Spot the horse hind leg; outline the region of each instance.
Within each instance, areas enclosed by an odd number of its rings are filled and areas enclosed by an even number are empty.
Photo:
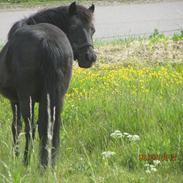
[[[53,123],[53,127],[52,125],[53,130],[52,139],[52,143],[51,158],[51,164],[53,168],[55,165],[58,152],[59,152],[60,140],[59,136],[60,132],[61,121],[60,116],[57,115],[61,115],[57,113],[56,116],[58,116],[54,118],[56,118],[54,122]]]
[[[50,139],[52,139],[52,131],[53,119],[52,115],[54,110],[52,105],[50,101],[51,98],[49,94],[44,93],[41,100],[39,104],[39,114],[38,125],[38,129],[40,141],[40,161],[42,168],[47,168],[45,167],[49,166],[49,157],[52,150],[52,140],[50,143]]]
[[[18,145],[19,141],[18,140],[20,133],[22,129],[21,115],[19,103],[17,103],[11,102],[11,106],[13,114],[12,128],[13,140],[15,155],[18,156],[19,154],[19,150]]]
[[[47,100],[45,99],[40,102],[39,109],[39,113],[38,128],[41,145],[40,143],[40,159],[41,165],[44,169],[48,166],[50,166],[54,167],[56,158],[59,150],[60,140],[59,135],[61,122],[60,115],[62,103],[63,102],[59,100],[63,97],[58,97],[58,101],[53,100],[52,95],[51,97],[48,93],[47,98]]]
[[[36,127],[36,126],[34,122],[34,112],[35,100],[34,102],[30,96],[29,100],[29,104],[30,116],[30,121],[31,125],[30,123],[31,129],[31,133],[32,131],[31,137],[34,142],[35,137]]]
[[[27,165],[29,164],[30,159],[31,151],[33,144],[35,130],[34,123],[33,114],[34,108],[34,104],[31,100],[31,98],[28,98],[20,101],[20,105],[21,113],[25,123],[25,135],[26,141],[24,153],[24,164]]]
[[[52,139],[52,150],[51,154],[52,166],[54,167],[56,162],[57,154],[59,153],[60,143],[60,134],[61,122],[61,118],[60,114],[62,110],[64,99],[64,97],[61,97],[57,100],[59,101],[56,107],[54,107],[53,118],[53,123],[52,130],[53,134]]]
[[[46,168],[48,164],[48,159],[47,142],[47,134],[48,120],[47,109],[47,105],[46,100],[42,100],[39,104],[39,109],[38,126],[38,130],[40,141],[40,163],[42,167],[42,168]]]

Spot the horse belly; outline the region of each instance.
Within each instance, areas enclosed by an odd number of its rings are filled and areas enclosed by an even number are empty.
[[[16,94],[16,89],[15,88],[7,87],[5,88],[0,88],[0,93],[5,97],[12,101],[18,101],[17,92]]]
[[[35,101],[39,102],[40,95],[41,89],[41,84],[39,74],[35,73],[37,72],[32,72],[30,71],[28,72],[27,73],[25,69],[24,71],[20,72],[17,77],[17,82],[16,87],[18,95],[21,98],[25,98],[30,97]]]

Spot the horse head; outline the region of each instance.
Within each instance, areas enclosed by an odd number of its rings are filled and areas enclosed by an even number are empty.
[[[93,15],[95,8],[96,7],[92,4],[88,9],[82,6],[76,5],[75,1],[68,7],[69,15],[69,24],[68,37],[72,46],[74,55],[74,59],[77,60],[80,67],[87,68],[91,67],[96,60],[96,54],[94,50],[93,43],[93,36],[95,32],[95,28],[93,22]]]

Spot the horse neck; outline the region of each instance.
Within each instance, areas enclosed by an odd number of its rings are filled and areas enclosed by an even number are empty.
[[[55,8],[42,11],[37,13],[32,16],[28,17],[30,18],[25,19],[26,24],[31,25],[37,24],[40,23],[49,23],[54,25],[58,27],[64,32],[67,34],[68,30],[68,16],[69,18],[67,11],[67,7],[57,7],[59,8]]]
[[[14,33],[15,33],[17,29],[26,25],[32,25],[42,23],[49,23],[54,25],[58,27],[67,35],[68,31],[68,26],[67,26],[69,21],[68,20],[68,16],[69,18],[67,11],[67,7],[60,7],[56,8],[50,9],[42,11],[41,11],[33,15],[28,18],[23,19],[15,23],[10,30],[8,34],[8,40],[10,40],[10,39]]]

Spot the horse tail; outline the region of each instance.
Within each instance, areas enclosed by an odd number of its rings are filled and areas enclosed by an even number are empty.
[[[8,41],[0,51],[0,81],[1,85],[5,84],[6,83],[9,76],[9,74],[10,76],[12,72],[11,68],[12,56],[12,52],[11,43]]]
[[[0,51],[0,60],[6,57],[8,52],[9,43],[7,42],[3,48],[2,46],[2,49]]]
[[[48,134],[50,134],[50,126],[52,130],[54,127],[54,131],[51,130],[53,134],[51,135],[55,140],[56,136],[59,136],[60,122],[60,114],[62,106],[63,95],[64,95],[63,91],[64,87],[63,85],[64,75],[62,71],[61,66],[63,60],[63,56],[62,51],[56,44],[56,41],[50,41],[46,39],[43,39],[41,47],[42,47],[41,60],[41,70],[40,68],[41,74],[42,84],[41,89],[41,93],[39,105],[39,112],[38,129],[41,141],[41,163],[44,167],[45,166],[47,165],[50,159],[49,153],[47,149],[45,149],[49,144],[50,142],[48,138]],[[52,146],[55,147],[57,143],[58,145],[59,143],[59,139],[55,143],[53,139],[52,144],[53,142]],[[51,151],[55,151],[54,149]]]
[[[42,100],[44,100],[44,102],[47,101],[47,107],[49,101],[47,100],[50,100],[50,107],[51,115],[53,118],[53,109],[54,107],[59,108],[59,101],[61,100],[60,98],[63,92],[64,87],[63,85],[63,81],[64,77],[61,67],[62,69],[63,54],[61,49],[56,45],[55,41],[49,41],[46,39],[42,41],[42,56],[41,61],[42,59],[41,68],[41,77],[43,81],[42,90]]]
[[[0,49],[0,88],[3,87],[3,86],[6,82],[7,78],[8,70],[7,64],[8,66],[7,58],[10,57],[10,54],[8,54],[9,49],[9,45],[7,42],[6,44],[2,49],[1,51]]]

